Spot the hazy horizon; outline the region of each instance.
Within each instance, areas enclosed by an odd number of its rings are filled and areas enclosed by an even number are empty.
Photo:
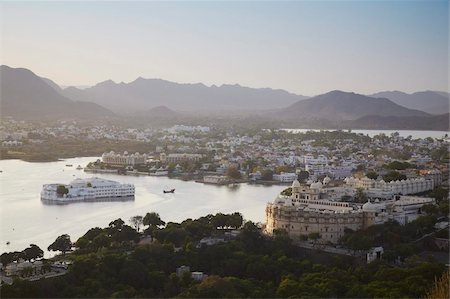
[[[281,89],[297,94],[312,96],[334,90],[342,90],[365,94],[395,90],[410,93],[423,90],[448,91],[448,23],[449,7],[447,1],[349,2],[302,2],[295,2],[43,2],[4,2],[0,4],[2,20],[1,64],[29,69],[41,76],[54,80],[59,86],[92,86],[103,81],[130,82],[139,77],[160,79],[180,83],[202,83],[206,85],[238,84],[245,87]]]

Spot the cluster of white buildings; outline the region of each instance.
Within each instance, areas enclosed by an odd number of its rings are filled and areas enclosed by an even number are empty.
[[[298,176],[297,173],[286,173],[282,172],[279,174],[273,174],[273,180],[278,181],[284,183],[288,182],[292,182],[297,179]]]
[[[42,270],[43,266],[43,262],[39,260],[34,261],[30,262],[30,261],[19,260],[18,262],[13,262],[8,264],[4,267],[4,271],[7,277],[8,276],[14,276],[23,274],[26,270],[27,270],[35,274],[40,273]]]
[[[7,141],[3,141],[2,144],[3,147],[15,147],[22,146],[22,141],[13,140],[9,140]]]
[[[285,229],[291,238],[296,239],[315,233],[319,234],[323,242],[337,243],[347,229],[358,230],[366,228],[372,225],[384,223],[393,219],[403,225],[417,218],[421,213],[421,207],[425,204],[435,204],[435,199],[399,195],[385,201],[373,200],[362,204],[338,201],[327,195],[328,188],[323,188],[322,183],[313,183],[309,185],[301,185],[297,180],[292,183],[292,196],[280,196],[266,205],[266,223],[265,232],[270,235],[277,229]]]
[[[165,153],[161,153],[160,156],[160,161],[163,163],[172,163],[191,162],[198,162],[204,157],[200,154],[177,153],[173,153],[166,155]]]
[[[117,154],[113,151],[112,151],[108,153],[103,153],[102,158],[102,162],[106,163],[106,164],[122,166],[133,166],[146,163],[148,156],[145,154],[140,154],[137,152],[133,154],[128,154],[127,150],[122,154]]]
[[[122,184],[115,181],[94,177],[95,178],[83,179],[77,178],[67,185],[59,184],[45,184],[41,192],[41,200],[48,202],[63,203],[68,203],[82,201],[109,200],[132,198],[134,198],[135,192],[135,188],[133,184]],[[60,193],[58,192],[58,188],[62,189],[65,188],[66,192]]]
[[[187,132],[199,132],[206,133],[210,131],[210,127],[204,126],[196,126],[178,125],[174,125],[174,126],[168,129],[168,131],[172,133]]]
[[[321,176],[325,175],[329,175],[336,179],[343,179],[351,175],[352,170],[356,167],[354,161],[340,161],[342,162],[340,166],[330,165],[330,162],[327,156],[321,154],[316,157],[312,154],[308,154],[300,157],[300,163],[304,164],[305,170],[309,172],[310,178],[315,179]]]
[[[377,180],[366,177],[359,179],[351,177],[347,178],[344,180],[347,186],[354,188],[362,188],[369,196],[374,197],[378,197],[382,198],[391,197],[395,194],[400,194],[405,195],[419,193],[432,190],[437,186],[441,184],[441,180],[438,176],[436,179],[424,177],[420,177],[403,180],[399,180],[387,182],[383,180]]]

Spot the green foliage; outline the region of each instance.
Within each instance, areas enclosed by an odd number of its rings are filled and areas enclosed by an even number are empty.
[[[130,218],[130,223],[133,225],[137,232],[139,232],[141,227],[143,223],[143,216],[137,215]]]
[[[270,169],[264,169],[261,173],[261,179],[267,181],[269,181],[273,179],[273,174],[274,174],[272,170]]]
[[[70,236],[66,234],[64,234],[60,236],[48,247],[49,252],[50,251],[60,251],[64,254],[72,248],[72,243],[70,239]]]
[[[298,175],[298,180],[302,182],[305,182],[309,177],[309,172],[304,170],[303,170],[299,172]]]
[[[230,166],[226,171],[226,176],[231,179],[235,179],[236,180],[241,179],[241,174],[237,168],[238,167],[232,166]]]
[[[281,195],[287,196],[291,196],[292,194],[292,187],[289,187],[285,189],[281,192]]]
[[[444,145],[442,145],[439,149],[433,150],[431,153],[431,158],[434,160],[442,161],[446,159],[448,160],[449,158],[449,151],[448,146]]]
[[[0,258],[0,262],[4,265],[6,265],[10,263],[19,261],[19,259],[29,260],[27,261],[38,259],[43,257],[43,252],[38,246],[34,244],[30,244],[30,247],[27,248],[20,252],[17,251],[13,252],[6,252],[1,254]]]
[[[378,173],[372,170],[368,172],[367,172],[366,176],[371,179],[377,179],[378,177]]]
[[[386,165],[385,166],[386,169],[395,170],[404,170],[410,168],[416,168],[416,166],[407,162],[393,161]]]
[[[32,282],[18,280],[12,285],[1,285],[2,297],[58,298],[63,297],[94,298],[166,298],[170,297],[207,298],[268,298],[281,297],[304,298],[423,298],[431,287],[436,277],[440,277],[445,270],[444,266],[434,262],[406,263],[400,268],[382,261],[363,266],[350,257],[338,256],[329,257],[313,255],[309,258],[307,252],[294,246],[284,230],[276,230],[272,239],[262,235],[259,227],[254,222],[246,222],[237,238],[228,242],[199,248],[192,246],[199,238],[220,233],[225,214],[203,216],[196,220],[188,219],[180,223],[169,223],[163,228],[156,228],[158,240],[146,245],[137,245],[135,236],[140,236],[132,227],[125,225],[121,219],[113,220],[107,228],[93,228],[76,242],[84,244],[75,252],[70,254],[73,264],[66,275]],[[432,217],[424,216],[404,227],[392,222],[357,232],[346,230],[346,237],[359,248],[382,244],[388,255],[406,257],[416,250],[409,241],[428,232],[434,221]],[[200,282],[193,280],[188,273],[179,277],[175,274],[176,268],[188,264],[192,271],[203,271],[209,277]],[[173,251],[178,239],[185,239],[185,250]],[[227,219],[234,215],[237,221],[239,213],[233,213]],[[319,234],[309,236],[316,240]],[[90,250],[98,246],[98,250]],[[125,236],[120,235],[125,230]]]
[[[365,193],[363,188],[358,188],[356,189],[355,200],[356,202],[361,203],[367,202],[367,195]]]
[[[435,189],[428,195],[431,197],[435,198],[438,203],[444,199],[448,199],[448,191],[441,187],[439,187]]]
[[[275,173],[278,174],[283,173],[281,172],[285,173],[292,172],[293,170],[292,168],[286,165],[280,165],[282,166],[277,166],[275,169]]]
[[[64,196],[62,195],[68,194],[69,190],[63,185],[59,185],[58,184],[57,189],[56,191],[59,196]]]
[[[30,244],[30,247],[26,248],[22,253],[22,256],[24,260],[32,260],[40,258],[44,257],[43,256],[43,250],[38,246],[34,244]]]
[[[405,180],[408,178],[405,175],[401,174],[398,172],[394,170],[393,171],[389,171],[384,177],[383,175],[383,180],[386,182],[401,180]]]

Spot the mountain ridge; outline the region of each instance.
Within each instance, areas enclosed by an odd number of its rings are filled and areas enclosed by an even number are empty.
[[[427,90],[428,91],[420,91],[412,93],[411,94],[399,91],[384,91],[380,92],[370,95],[372,97],[383,97],[389,99],[395,103],[408,108],[421,110],[431,114],[441,114],[445,112],[449,112],[450,105],[448,92],[446,95],[444,92],[439,92]]]
[[[115,115],[112,112],[94,103],[73,101],[59,93],[57,89],[57,84],[46,78],[41,78],[28,69],[22,68],[14,68],[4,65],[0,65],[0,88],[1,116],[11,116],[20,119],[32,119],[39,120],[43,119],[76,118],[85,119],[103,117],[111,117]]]
[[[369,115],[374,114],[380,116],[428,116],[429,114],[425,112],[406,108],[397,104],[385,98],[374,98],[352,92],[346,92],[338,90],[334,90],[324,94],[318,95],[314,97],[296,102],[290,106],[275,112],[287,118],[323,119],[337,121],[354,120]]]
[[[75,100],[91,101],[108,108],[118,113],[127,112],[137,112],[157,106],[166,105],[181,111],[232,109],[273,109],[288,105],[308,97],[291,93],[280,89],[243,87],[238,84],[223,84],[219,86],[213,85],[209,87],[201,83],[178,83],[160,79],[145,79],[141,77],[128,83],[116,83],[111,80],[103,81],[88,89],[68,88],[63,90],[63,94]]]

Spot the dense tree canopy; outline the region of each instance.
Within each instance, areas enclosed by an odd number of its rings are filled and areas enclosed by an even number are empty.
[[[56,239],[55,242],[50,245],[49,244],[48,250],[51,251],[60,251],[64,254],[72,248],[72,243],[70,239],[70,236],[66,234],[63,234]]]
[[[393,222],[356,232],[348,231],[342,241],[357,250],[365,249],[374,245],[383,245],[386,249],[387,259],[366,265],[349,256],[328,255],[295,247],[285,230],[277,230],[271,238],[262,234],[259,226],[252,222],[243,223],[240,213],[228,214],[219,213],[177,223],[170,222],[165,226],[156,228],[155,240],[149,244],[138,245],[139,235],[136,230],[119,219],[112,221],[108,227],[91,229],[75,243],[78,249],[69,256],[74,262],[67,275],[33,282],[18,280],[12,285],[1,285],[2,297],[80,297],[89,298],[144,297],[149,298],[164,297],[213,298],[240,297],[263,298],[283,297],[362,298],[423,298],[433,285],[435,278],[440,277],[445,270],[444,266],[430,260],[418,263],[407,259],[416,251],[408,245],[410,241],[430,231],[436,220],[432,215],[424,216],[403,227]],[[204,236],[220,236],[231,227],[241,227],[240,235],[226,242],[210,246],[193,246]],[[188,272],[178,276],[174,272],[182,265],[188,265],[192,271],[201,271],[209,275],[202,281],[193,280]],[[404,254],[402,267],[395,266],[389,259]]]

